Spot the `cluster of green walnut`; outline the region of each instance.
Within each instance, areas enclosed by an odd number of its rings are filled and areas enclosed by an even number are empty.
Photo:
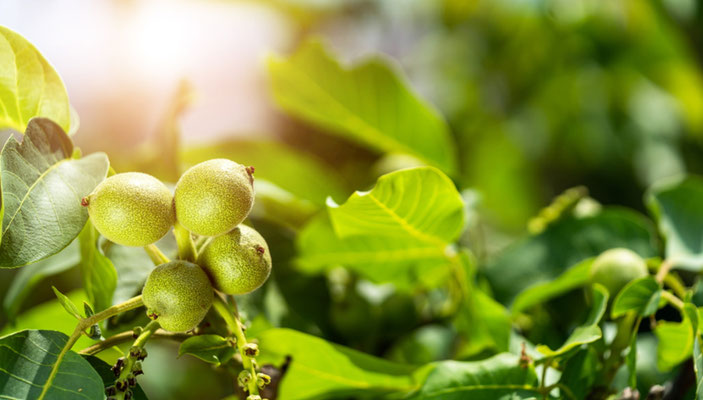
[[[245,294],[258,288],[268,279],[271,269],[271,257],[265,240],[258,232],[242,223],[249,214],[254,202],[253,169],[225,159],[214,159],[196,165],[186,171],[178,181],[173,194],[163,183],[151,175],[132,172],[117,174],[106,179],[88,196],[81,201],[87,208],[93,225],[106,239],[125,246],[148,246],[162,238],[177,224],[176,230],[185,228],[191,234],[209,238],[205,245],[191,261],[177,260],[157,266],[148,277],[142,292],[143,301],[149,318],[157,320],[163,329],[174,332],[188,331],[196,327],[203,319],[213,303],[214,289],[226,294]]]

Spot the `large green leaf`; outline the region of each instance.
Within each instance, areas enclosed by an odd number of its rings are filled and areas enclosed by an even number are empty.
[[[420,390],[408,398],[414,400],[430,399],[453,400],[471,399],[476,400],[490,400],[503,399],[507,400],[532,399],[538,396],[540,392],[537,388],[537,377],[532,366],[521,366],[519,358],[513,354],[501,353],[489,359],[473,362],[448,361],[438,362],[428,375]]]
[[[331,204],[329,212],[332,223],[339,237],[346,237],[372,234],[376,236],[408,239],[413,238],[422,242],[442,247],[456,240],[462,231],[464,223],[464,202],[452,181],[440,171],[432,167],[419,167],[392,172],[380,177],[372,190],[364,192],[356,192],[342,205]]]
[[[560,348],[556,350],[552,350],[548,346],[542,345],[538,346],[537,350],[544,354],[544,357],[549,359],[564,355],[573,349],[584,344],[592,343],[602,337],[602,331],[598,325],[600,321],[605,313],[608,302],[608,291],[600,285],[595,284],[593,288],[592,304],[589,315],[585,323],[575,329]]]
[[[418,98],[404,81],[384,59],[376,57],[350,68],[343,67],[329,54],[319,42],[309,41],[288,59],[273,58],[268,62],[274,99],[286,111],[300,118],[328,129],[332,132],[384,152],[410,154],[451,174],[456,171],[456,156],[447,124],[434,108]]]
[[[511,309],[514,314],[521,312],[533,306],[544,302],[582,286],[588,283],[590,278],[590,268],[594,258],[589,258],[571,267],[557,278],[551,281],[534,284],[520,293],[513,302]]]
[[[83,286],[86,292],[95,312],[99,312],[111,306],[115,289],[117,284],[117,272],[111,261],[102,253],[98,247],[98,242],[99,234],[90,221],[88,221],[79,236],[81,259],[81,267],[83,278]]]
[[[659,229],[666,239],[666,259],[674,263],[675,267],[697,271],[703,270],[703,232],[700,228],[703,224],[703,184],[703,180],[698,177],[689,177],[682,179],[664,182],[653,187],[646,196],[648,206],[658,222]]]
[[[19,143],[13,137],[9,138],[2,151],[0,162],[3,206],[2,241],[0,245],[0,267],[17,267],[38,261],[57,253],[67,246],[78,235],[88,218],[87,210],[81,206],[81,198],[89,194],[105,177],[109,168],[106,154],[98,153],[79,159],[72,158],[73,144],[60,127],[48,119],[36,118],[29,122],[23,141]]]
[[[24,301],[35,288],[37,284],[47,277],[55,275],[67,270],[77,265],[80,260],[80,253],[78,241],[74,241],[68,246],[60,252],[50,257],[27,266],[18,271],[6,293],[3,302],[3,308],[7,319],[11,321],[15,318],[21,307]]]
[[[645,317],[652,315],[657,311],[662,291],[661,286],[652,276],[647,276],[630,282],[620,291],[615,299],[611,312],[613,318],[619,317],[629,311],[636,311],[640,316]]]
[[[32,117],[45,117],[50,118],[60,125],[64,130],[69,131],[71,123],[71,116],[68,98],[64,85],[57,73],[36,48],[20,35],[0,25],[0,130],[4,128],[11,128],[23,133]]]
[[[684,316],[683,321],[679,323],[666,321],[658,323],[654,331],[658,340],[657,351],[657,368],[661,371],[669,371],[692,355],[694,340],[694,335],[690,319]]]
[[[394,172],[383,176],[371,191],[352,195],[345,204],[329,206],[329,219],[323,216],[313,219],[298,237],[299,258],[297,263],[306,271],[317,272],[336,265],[346,266],[376,282],[392,282],[404,287],[419,282],[431,286],[442,281],[453,252],[449,246],[460,234],[464,224],[463,201],[452,182],[438,170],[432,167],[421,167]]]
[[[345,189],[344,179],[331,167],[313,155],[302,152],[279,142],[262,140],[258,141],[248,140],[232,140],[206,145],[186,148],[182,154],[182,161],[189,166],[214,158],[227,158],[242,164],[255,167],[255,187],[257,180],[263,179],[300,198],[321,206],[329,195],[334,198],[343,198],[348,195],[349,191]]]
[[[397,392],[409,392],[417,388],[412,376],[415,367],[390,362],[338,345],[328,342],[321,338],[288,329],[274,329],[265,331],[259,335],[260,356],[256,358],[260,365],[269,364],[279,367],[284,363],[286,357],[290,357],[290,362],[279,388],[279,398],[291,400],[302,399],[344,398],[356,395],[378,395]]]
[[[638,213],[616,208],[606,208],[596,215],[585,217],[566,217],[552,223],[540,234],[529,236],[511,245],[488,262],[483,270],[491,283],[496,299],[504,303],[510,303],[514,296],[526,288],[537,283],[553,280],[563,273],[565,269],[588,258],[596,256],[608,249],[618,247],[629,248],[644,257],[652,257],[656,255],[653,232],[647,220]]]
[[[68,340],[65,334],[54,331],[32,330],[25,330],[0,338],[0,397],[10,399],[37,399],[46,387],[46,392],[44,398],[54,400],[83,398],[92,399],[102,399],[104,395],[104,388],[102,379],[89,363],[73,351],[69,351],[58,366],[56,374],[50,379],[50,372],[57,362],[57,357]]]

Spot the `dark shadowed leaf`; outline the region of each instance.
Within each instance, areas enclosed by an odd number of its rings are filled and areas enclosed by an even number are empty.
[[[537,377],[533,367],[520,365],[519,357],[505,352],[488,359],[474,362],[444,361],[436,363],[420,389],[408,399],[415,400],[428,399],[459,400],[463,399],[482,400],[511,399],[515,400],[524,399],[531,399],[540,395],[537,386]]]
[[[49,380],[51,370],[56,366],[57,356],[69,339],[65,334],[54,331],[32,330],[26,330],[0,338],[0,397],[12,399],[37,399],[46,387],[45,399],[55,400],[84,398],[91,399],[104,399],[104,388],[102,380],[98,374],[86,360],[73,351],[69,351],[57,368],[57,372],[53,378]]]
[[[191,337],[182,342],[179,349],[179,357],[185,354],[192,355],[206,362],[219,365],[228,361],[234,356],[235,352],[232,342],[218,335],[210,334]]]
[[[551,280],[559,276],[565,269],[588,258],[596,256],[609,248],[622,247],[631,249],[644,257],[654,257],[657,253],[654,247],[654,237],[652,228],[644,217],[637,213],[623,209],[607,208],[596,215],[584,217],[566,217],[551,224],[540,234],[529,236],[509,246],[494,258],[488,262],[484,270],[493,288],[496,299],[504,303],[509,303],[521,291],[534,284]]]

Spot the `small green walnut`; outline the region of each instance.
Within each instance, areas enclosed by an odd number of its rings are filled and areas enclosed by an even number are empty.
[[[245,167],[228,159],[213,159],[196,165],[185,172],[177,182],[174,198],[177,221],[191,232],[202,236],[217,236],[231,231],[247,217],[252,208],[254,200],[253,177],[253,167]]]
[[[591,267],[590,274],[592,282],[602,284],[609,292],[612,300],[626,284],[635,279],[647,276],[648,272],[645,261],[636,253],[626,248],[615,248],[606,251],[599,255],[594,261]]]
[[[176,260],[156,267],[149,275],[142,292],[144,304],[147,308],[147,315],[151,318],[157,320],[163,329],[174,332],[181,332],[190,330],[197,326],[205,316],[213,302],[213,288],[205,272],[197,265],[186,261]]]
[[[172,203],[173,198],[171,193],[165,185],[153,176],[141,173],[129,172],[114,175],[101,182],[90,195],[82,199],[82,205],[87,206],[91,221],[97,230],[108,239],[119,244],[129,246],[144,246],[154,243],[167,234],[175,221],[175,216]]]
[[[254,229],[244,225],[240,225],[229,233],[212,239],[207,246],[198,257],[198,264],[207,272],[215,288],[227,294],[243,294],[248,293],[260,287],[267,279],[270,273],[272,262],[268,247],[263,237]]]

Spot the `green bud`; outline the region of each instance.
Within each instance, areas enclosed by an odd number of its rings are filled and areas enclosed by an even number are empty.
[[[239,373],[238,378],[238,383],[240,387],[245,388],[247,387],[249,382],[251,381],[252,377],[251,373],[247,370],[244,370]]]
[[[259,352],[258,345],[254,343],[247,343],[244,347],[244,352],[247,357],[252,358],[258,356]]]

